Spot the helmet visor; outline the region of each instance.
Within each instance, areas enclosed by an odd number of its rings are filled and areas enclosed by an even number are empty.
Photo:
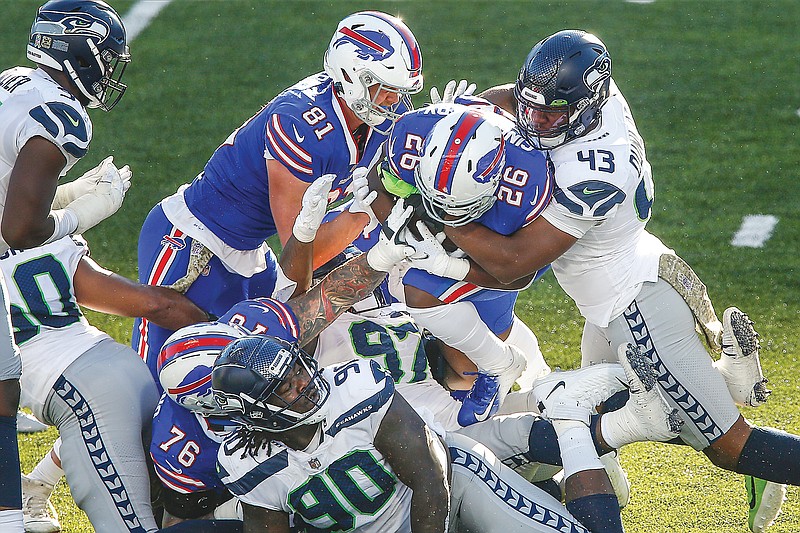
[[[518,109],[518,120],[526,124],[528,129],[540,137],[547,138],[553,138],[562,134],[568,130],[570,119],[570,106],[566,105],[562,106],[547,106],[536,104],[530,104],[519,102]]]

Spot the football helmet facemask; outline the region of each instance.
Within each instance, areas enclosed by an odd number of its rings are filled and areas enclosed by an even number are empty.
[[[329,396],[330,386],[321,374],[317,362],[296,344],[276,337],[253,335],[238,339],[227,346],[216,362],[212,374],[212,382],[216,400],[233,422],[252,430],[278,432],[289,430],[301,425],[320,423],[327,413],[322,408]],[[293,398],[286,400],[278,390],[284,382],[292,379],[295,374],[305,372],[309,377],[308,384]]]
[[[211,386],[211,373],[215,361],[224,347],[234,340],[245,335],[244,331],[230,325],[216,323],[203,323],[187,326],[176,331],[166,340],[161,350],[157,363],[158,378],[163,389],[173,401],[185,408],[206,416],[222,416],[226,413],[215,403]]]
[[[63,72],[75,85],[88,102],[86,106],[90,108],[98,108],[108,111],[118,103],[127,87],[121,80],[126,66],[130,61],[130,55],[126,40],[126,31],[118,14],[105,2],[98,0],[51,0],[40,7],[31,29],[27,52],[27,58],[38,64]]]
[[[333,79],[335,90],[359,119],[374,128],[388,120],[395,121],[403,110],[401,104],[408,110],[413,109],[410,95],[420,92],[423,86],[422,65],[422,56],[417,40],[405,24],[398,18],[376,11],[366,11],[349,15],[340,22],[325,54],[324,61],[325,72]],[[397,102],[387,106],[376,104],[376,98],[381,91],[397,94]],[[369,89],[375,87],[371,95]]]
[[[602,107],[608,99],[611,79],[611,59],[604,44],[595,35],[579,30],[563,30],[544,39],[533,47],[520,71],[514,90],[517,103],[517,122],[519,131],[536,147],[544,150],[553,149],[585,134],[596,126],[600,120]]]
[[[505,163],[505,142],[502,130],[488,117],[477,111],[453,104],[462,109],[447,115],[436,123],[424,140],[420,159],[414,171],[416,185],[420,193],[426,213],[434,220],[448,226],[458,227],[476,220],[493,206]]]

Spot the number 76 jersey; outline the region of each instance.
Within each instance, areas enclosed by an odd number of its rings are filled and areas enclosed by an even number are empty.
[[[230,492],[247,504],[287,513],[294,513],[295,525],[318,531],[356,531],[364,533],[410,532],[411,490],[397,478],[392,468],[374,444],[375,436],[395,394],[392,378],[374,361],[352,361],[344,364],[323,369],[323,376],[331,385],[330,395],[323,409],[327,409],[319,444],[313,444],[303,451],[291,449],[275,440],[252,455],[236,448],[237,436],[229,437],[220,448],[218,462],[220,476]]]

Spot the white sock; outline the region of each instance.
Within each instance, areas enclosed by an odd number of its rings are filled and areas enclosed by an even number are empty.
[[[600,469],[604,467],[597,454],[588,426],[578,421],[566,420],[552,420],[553,426],[556,432],[560,449],[565,479],[578,472],[587,470]]]
[[[22,510],[4,510],[0,512],[0,531],[7,533],[24,533],[23,516]]]
[[[64,471],[56,465],[51,456],[51,453],[47,453],[40,461],[33,470],[27,477],[34,480],[44,483],[50,486],[55,486],[64,474]]]
[[[479,369],[494,374],[501,374],[513,364],[514,358],[508,345],[493,333],[489,327],[483,322],[473,304],[469,302],[459,302],[430,308],[407,308],[418,325],[428,330],[433,335],[449,346],[461,351],[474,362]]]

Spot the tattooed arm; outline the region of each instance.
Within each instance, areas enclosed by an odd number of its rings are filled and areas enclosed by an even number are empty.
[[[288,302],[297,317],[299,324],[298,343],[302,346],[313,339],[339,316],[354,304],[368,296],[385,278],[386,272],[374,270],[367,262],[367,253],[352,259],[329,273],[321,282],[305,293],[292,299]]]

